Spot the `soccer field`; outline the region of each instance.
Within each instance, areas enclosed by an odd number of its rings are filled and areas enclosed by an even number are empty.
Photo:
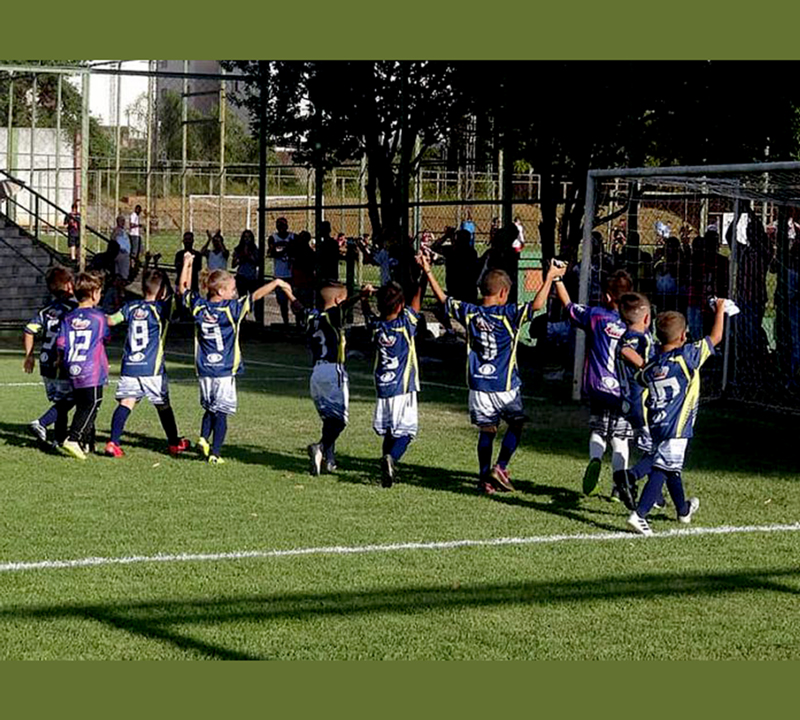
[[[687,489],[703,502],[692,526],[678,525],[670,505],[650,523],[658,536],[647,539],[624,533],[626,509],[607,500],[611,470],[604,466],[599,497],[583,498],[579,490],[586,461],[586,410],[558,400],[566,394],[530,379],[525,407],[532,419],[511,468],[517,492],[484,497],[475,492],[475,432],[468,424],[462,364],[424,363],[419,435],[400,466],[400,482],[388,491],[379,487],[379,441],[370,428],[374,394],[368,362],[351,361],[351,424],[338,442],[339,472],[317,478],[307,475],[306,445],[319,437],[319,422],[308,395],[309,361],[301,344],[245,342],[246,374],[239,383],[240,410],[230,421],[223,466],[206,466],[193,451],[180,458],[168,457],[155,411],[144,403],[133,412],[123,438],[124,458],[91,457],[85,462],[40,452],[25,425],[47,407],[42,385],[21,371],[22,355],[16,338],[3,342],[0,357],[0,454],[4,469],[0,485],[0,659],[800,659],[800,626],[795,620],[800,581],[800,495],[796,419],[710,405],[702,406],[685,473]],[[181,432],[195,441],[201,414],[188,341],[168,341],[172,401]],[[97,421],[104,442],[114,407],[113,376]],[[119,370],[119,337],[110,348],[112,370]]]

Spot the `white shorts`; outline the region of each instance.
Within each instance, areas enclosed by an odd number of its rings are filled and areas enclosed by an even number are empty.
[[[637,448],[644,455],[649,455],[653,453],[653,443],[648,426],[646,426],[634,430]]]
[[[71,400],[73,389],[72,384],[70,380],[59,379],[43,378],[47,397],[49,402],[54,403],[65,400]]]
[[[128,376],[120,376],[115,398],[119,400],[132,398],[138,401],[145,397],[154,405],[166,405],[169,401],[169,395],[168,380],[165,374],[160,375],[136,377]]]
[[[684,460],[689,440],[688,438],[679,439],[673,438],[660,442],[655,446],[653,454],[653,467],[667,472],[681,472],[683,468]]]
[[[525,421],[522,398],[520,388],[509,391],[489,392],[469,390],[469,409],[471,423],[479,427],[496,427],[503,418],[507,423]]]
[[[314,366],[310,381],[310,394],[321,419],[335,419],[347,424],[348,420],[349,396],[349,390],[348,377],[343,365],[335,363],[319,362]]]
[[[238,402],[235,377],[231,376],[222,377],[199,377],[200,391],[200,404],[203,409],[212,412],[221,412],[227,414],[233,414],[237,411]]]
[[[378,398],[373,419],[373,428],[378,435],[385,435],[389,432],[393,437],[408,436],[415,437],[418,431],[418,416],[417,395],[416,391],[387,398]]]

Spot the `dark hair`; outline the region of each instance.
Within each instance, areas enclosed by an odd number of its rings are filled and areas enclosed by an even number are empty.
[[[377,306],[380,314],[384,317],[397,311],[404,303],[404,294],[402,286],[395,281],[391,281],[377,290]]]
[[[639,293],[626,293],[619,298],[619,312],[621,317],[626,324],[631,324],[641,321],[651,308],[649,300],[643,295]]]
[[[618,303],[623,294],[630,293],[633,289],[633,285],[631,277],[625,270],[618,270],[610,276],[607,282],[606,291],[611,298],[612,302]]]
[[[164,284],[165,274],[159,269],[152,269],[144,274],[142,280],[142,285],[143,293],[146,294],[157,295],[160,291]]]
[[[51,294],[58,296],[65,295],[66,291],[67,285],[73,282],[74,278],[72,272],[66,268],[59,266],[50,269],[46,275],[46,281],[48,289]]]

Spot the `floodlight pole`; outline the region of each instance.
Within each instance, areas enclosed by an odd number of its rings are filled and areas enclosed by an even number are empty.
[[[219,164],[220,162],[219,177],[218,223],[219,229],[224,232],[223,224],[223,206],[226,187],[225,162],[226,115],[226,81],[221,79],[220,84],[219,102],[220,148]],[[225,72],[223,68],[222,72],[223,76]]]
[[[187,175],[188,111],[188,77],[189,61],[184,59],[183,64],[184,71],[182,99],[182,148],[181,181],[181,232],[186,232],[186,213]]]
[[[121,213],[120,204],[120,176],[121,154],[121,124],[120,120],[121,112],[121,90],[122,78],[121,75],[117,78],[115,104],[116,108],[115,119],[116,126],[115,131],[115,184],[114,207],[114,221],[116,224],[116,217]],[[122,68],[122,63],[120,62],[117,69],[121,72]]]
[[[152,76],[148,76],[147,104],[147,127],[146,131],[147,137],[146,141],[147,145],[146,152],[146,181],[145,216],[146,220],[145,225],[145,238],[146,252],[150,250],[151,204],[152,159],[153,149],[153,104],[154,80]],[[149,60],[149,70],[153,68],[153,61]]]
[[[579,304],[587,304],[589,299],[589,285],[592,256],[592,235],[595,212],[595,179],[593,174],[590,170],[587,176],[581,261],[580,260]],[[585,332],[576,332],[575,343],[575,352],[573,374],[572,398],[578,402],[581,398],[582,377],[585,354]]]

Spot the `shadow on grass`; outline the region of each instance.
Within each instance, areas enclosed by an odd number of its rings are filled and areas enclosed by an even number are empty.
[[[800,569],[792,567],[719,573],[673,573],[601,577],[588,579],[454,586],[415,586],[356,592],[320,593],[300,593],[221,598],[209,600],[144,602],[140,603],[55,605],[34,607],[8,607],[0,611],[0,623],[17,623],[21,621],[90,620],[139,637],[171,645],[193,657],[213,659],[267,660],[271,657],[224,646],[190,634],[192,626],[219,625],[229,623],[313,620],[330,616],[342,617],[377,614],[410,614],[447,609],[489,608],[499,606],[550,606],[561,604],[685,597],[719,596],[753,592],[770,592],[800,595],[800,589],[782,581],[800,579]]]

